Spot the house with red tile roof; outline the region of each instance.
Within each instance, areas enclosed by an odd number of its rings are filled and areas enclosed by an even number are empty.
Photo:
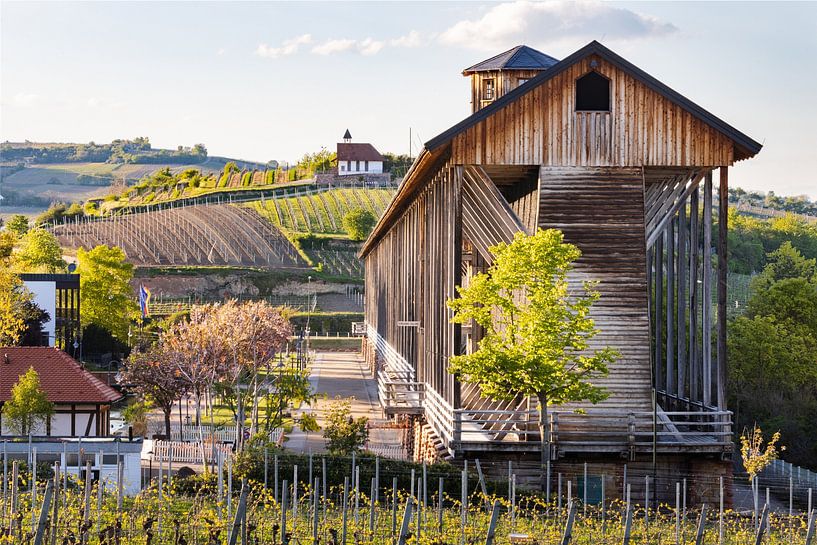
[[[42,390],[46,393],[48,400],[54,404],[55,413],[41,429],[34,430],[33,435],[61,437],[105,437],[109,435],[110,425],[110,405],[124,396],[86,371],[76,360],[63,351],[49,347],[0,347],[0,435],[10,434],[1,412],[3,404],[10,400],[12,388],[31,367],[38,373]]]
[[[337,144],[336,150],[338,170],[338,175],[342,176],[349,175],[374,174],[379,174],[383,173],[383,167],[384,157],[369,143],[353,143],[351,134],[347,128],[343,138],[343,142]]]

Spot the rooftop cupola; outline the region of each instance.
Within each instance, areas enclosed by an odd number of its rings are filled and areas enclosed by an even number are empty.
[[[558,60],[530,47],[524,45],[520,45],[474,65],[463,70],[463,75],[471,77],[472,88],[471,93],[472,114],[491,103],[508,92],[531,79],[541,72],[556,64]]]
[[[352,139],[352,137],[349,130],[347,128],[343,136],[343,142],[346,143],[351,143]]]

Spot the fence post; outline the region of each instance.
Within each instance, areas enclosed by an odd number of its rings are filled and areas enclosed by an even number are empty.
[[[287,506],[286,508],[287,500],[288,482],[285,478],[282,483],[281,494],[281,501],[280,505],[281,511],[281,520],[280,524],[281,528],[281,545],[287,545],[287,538],[286,523],[287,519],[286,515],[287,511]]]
[[[815,519],[817,516],[817,511],[810,511],[809,516],[807,529],[805,541],[805,545],[811,545],[812,540],[815,533]]]
[[[622,544],[625,545],[629,545],[630,539],[631,530],[632,522],[632,509],[628,501],[626,512],[624,532]]]
[[[319,541],[318,529],[319,513],[318,503],[320,494],[319,495],[320,484],[319,486],[320,480],[315,476],[313,487],[313,545],[318,545]]]
[[[347,514],[348,506],[349,482],[349,477],[345,475],[344,479],[343,498],[342,523],[342,537],[341,544],[346,545],[347,531],[347,524],[348,518]]]
[[[397,535],[396,536],[397,516],[397,477],[393,477],[392,490],[392,513],[391,528],[392,544],[396,543]]]
[[[478,475],[479,482],[480,488],[482,493],[486,511],[490,508],[490,503],[488,497],[486,485],[480,463],[479,459],[475,459],[475,463]]]
[[[561,545],[569,545],[572,538],[572,530],[575,519],[577,508],[575,502],[571,502],[568,508],[568,516],[563,535],[561,541]]]
[[[764,533],[765,525],[767,523],[768,511],[768,505],[764,505],[763,509],[758,521],[758,525],[755,538],[754,545],[761,545]]]

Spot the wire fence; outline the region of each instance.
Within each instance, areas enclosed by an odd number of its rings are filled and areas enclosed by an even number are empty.
[[[574,475],[560,474],[559,488],[533,495],[516,486],[516,473],[506,482],[489,481],[485,475],[490,465],[469,464],[463,469],[447,465],[397,464],[378,458],[266,457],[262,479],[242,480],[228,460],[219,460],[216,476],[191,480],[159,474],[147,477],[144,490],[135,497],[124,497],[120,469],[117,480],[95,480],[66,475],[56,463],[50,475],[42,471],[37,479],[16,461],[4,471],[2,504],[0,508],[0,543],[171,544],[317,544],[323,542],[338,545],[380,544],[405,545],[412,543],[445,544],[573,543],[578,544],[648,543],[773,544],[807,543],[814,532],[814,511],[799,510],[783,513],[763,508],[756,513],[724,508],[724,503],[704,504],[691,501],[681,481],[677,482],[674,501],[654,503],[647,496],[640,501],[633,489],[634,479],[619,493],[616,486],[592,498],[587,488],[588,478],[581,482]]]

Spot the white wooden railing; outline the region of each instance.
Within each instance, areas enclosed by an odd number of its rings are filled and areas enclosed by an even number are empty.
[[[236,443],[236,426],[221,427],[186,425],[173,424],[171,427],[170,441],[179,442],[191,442],[195,443],[201,441],[202,439],[206,442],[229,443]],[[270,441],[278,443],[282,439],[283,430],[280,428],[273,428],[270,433]],[[151,426],[151,432],[158,435],[164,435],[165,431],[164,425]]]
[[[216,463],[219,457],[225,459],[231,455],[232,450],[229,445],[208,443],[203,445],[199,443],[172,441],[167,441],[155,440],[153,444],[152,452],[153,460],[159,463],[169,461],[172,463],[192,463],[197,464]]]

